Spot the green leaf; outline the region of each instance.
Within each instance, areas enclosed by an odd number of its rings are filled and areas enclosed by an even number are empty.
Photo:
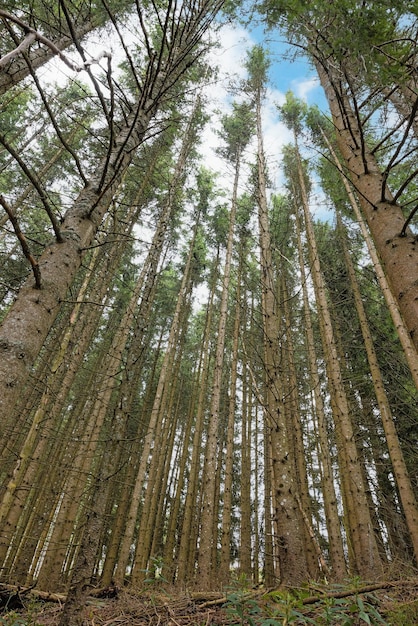
[[[366,623],[370,625],[371,623],[369,615],[364,611],[362,611],[364,610],[360,611],[358,615],[359,619],[361,619],[366,622]]]

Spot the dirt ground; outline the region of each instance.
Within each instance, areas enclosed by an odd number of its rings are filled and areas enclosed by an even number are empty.
[[[342,587],[338,590],[317,586],[307,589],[303,594],[281,590],[252,590],[232,589],[225,595],[218,593],[179,594],[173,590],[163,589],[150,589],[140,593],[123,590],[105,591],[97,597],[90,597],[85,608],[85,626],[218,626],[222,624],[233,626],[245,625],[256,626],[278,626],[286,624],[301,626],[308,624],[346,624],[350,626],[369,624],[380,624],[404,626],[418,626],[418,578],[408,580],[380,583],[360,587],[355,591]],[[52,601],[40,598],[34,590],[11,589],[0,585],[0,596],[3,606],[0,610],[0,626],[58,626],[63,606],[63,602],[57,594]]]

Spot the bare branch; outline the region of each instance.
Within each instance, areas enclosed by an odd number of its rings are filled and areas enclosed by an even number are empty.
[[[22,52],[28,48],[37,38],[34,33],[28,33],[24,40],[13,50],[5,55],[0,59],[0,69],[7,66],[7,64],[11,61]]]
[[[141,91],[141,85],[137,73],[135,65],[132,59],[131,55],[125,42],[125,39],[121,31],[113,13],[107,4],[106,0],[101,0],[109,17],[118,36],[119,40],[129,64],[134,79],[139,91]],[[142,28],[142,22],[141,25]]]
[[[412,110],[410,115],[402,138],[398,143],[397,147],[392,156],[385,170],[382,175],[382,201],[386,200],[385,199],[385,195],[386,183],[389,173],[402,149],[407,139],[416,114],[418,109],[418,97],[413,105]]]
[[[72,61],[49,39],[44,36],[36,30],[27,25],[23,21],[4,10],[0,9],[0,17],[10,21],[18,25],[28,34],[24,41],[27,41],[29,35],[33,36],[33,40],[22,47],[23,42],[12,52],[14,58],[19,48],[21,53],[26,48],[34,41],[37,40],[45,45],[67,65],[72,71],[80,72],[85,70],[87,71],[92,64],[98,63],[101,58],[110,56],[108,52],[102,51],[96,58],[88,60],[83,58],[84,64],[80,65]],[[6,57],[5,57],[0,60],[1,65]]]
[[[18,221],[14,212],[4,197],[0,193],[0,203],[3,207],[8,215],[9,219],[12,224],[15,233],[20,243],[24,255],[31,264],[35,280],[35,287],[40,290],[41,286],[41,275],[39,265],[37,261],[32,254],[24,234],[21,230]]]
[[[418,211],[418,204],[411,212],[405,222],[401,231],[400,236],[402,236],[402,237],[406,235],[406,231],[413,218]]]
[[[63,10],[72,39],[80,55],[84,62],[84,69],[86,70],[93,84],[105,115],[108,126],[111,128],[112,122],[109,115],[108,109],[99,85],[98,81],[91,71],[90,65],[93,64],[86,59],[85,53],[79,41],[72,22],[70,15],[67,10],[64,0],[59,0],[60,6]],[[104,52],[101,56],[111,57],[110,53]]]
[[[4,146],[17,162],[24,173],[35,188],[39,195],[39,197],[47,213],[50,220],[58,243],[62,243],[63,241],[59,224],[55,215],[46,197],[46,193],[36,175],[29,169],[24,161],[15,150],[7,141],[4,135],[0,134],[0,143]]]

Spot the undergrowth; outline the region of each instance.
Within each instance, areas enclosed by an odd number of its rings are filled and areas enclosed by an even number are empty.
[[[339,585],[311,583],[297,589],[280,589],[267,591],[261,588],[253,588],[250,581],[240,578],[232,583],[225,594],[185,593],[179,595],[172,587],[165,586],[161,577],[152,575],[142,591],[119,590],[117,596],[110,599],[91,598],[86,606],[86,619],[88,624],[117,624],[121,626],[159,626],[170,623],[180,626],[203,626],[224,624],[228,626],[301,626],[313,624],[319,626],[418,626],[418,578],[372,584],[367,584],[356,578]],[[56,603],[46,602],[20,591],[19,597],[23,605],[17,609],[6,601],[0,613],[0,626],[58,626],[63,607]]]
[[[238,581],[236,585],[230,589],[227,595],[226,609],[230,626],[286,626],[292,624],[300,626],[311,624],[318,626],[334,625],[345,626],[361,626],[365,624],[372,626],[390,626],[390,624],[403,624],[407,622],[387,622],[379,610],[379,600],[374,594],[370,593],[359,594],[353,589],[352,595],[340,598],[331,595],[343,589],[347,591],[347,586],[337,586],[327,587],[327,592],[316,602],[305,602],[312,595],[312,590],[306,589],[287,591],[275,591],[267,593],[260,597],[255,597],[245,589],[242,581]]]

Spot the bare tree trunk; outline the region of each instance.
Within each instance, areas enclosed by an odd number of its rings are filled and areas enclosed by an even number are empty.
[[[266,393],[266,404],[265,409],[271,436],[273,475],[272,488],[274,492],[275,512],[275,520],[280,533],[277,539],[281,584],[300,584],[309,577],[304,542],[304,525],[298,501],[295,459],[281,396],[281,379],[283,375],[280,363],[279,331],[280,327],[276,291],[274,280],[266,191],[266,181],[261,121],[261,94],[257,93],[256,105],[258,149],[257,155],[258,171],[257,195],[258,202],[261,282],[264,342],[264,358]]]
[[[384,268],[387,278],[413,342],[418,350],[418,284],[416,278],[416,269],[418,265],[418,244],[416,236],[408,228],[404,229],[405,219],[401,207],[394,201],[374,155],[368,148],[358,116],[355,115],[344,87],[334,73],[330,65],[316,63],[316,67],[330,107],[336,132],[337,142],[347,168],[347,175],[357,192],[362,209]]]
[[[400,445],[394,421],[387,396],[385,391],[382,377],[369,326],[351,258],[348,252],[344,236],[342,242],[345,261],[348,273],[365,346],[377,401],[391,459],[393,470],[413,547],[416,561],[418,564],[418,506]],[[342,227],[341,220],[338,215],[340,229]]]
[[[287,289],[286,276],[284,271],[281,280],[281,300],[283,308],[283,314],[286,340],[282,344],[282,360],[287,376],[285,377],[287,388],[283,394],[287,399],[284,407],[288,424],[289,432],[292,434],[298,486],[297,490],[304,520],[304,539],[307,564],[310,578],[314,580],[318,579],[320,572],[320,564],[324,564],[323,570],[326,566],[321,551],[312,531],[312,514],[307,471],[307,464],[303,434],[303,427],[301,411],[298,394],[298,384],[294,353],[293,322],[289,304],[289,294]],[[323,574],[327,574],[326,570]]]
[[[235,318],[234,322],[233,339],[231,361],[231,376],[229,392],[228,418],[226,438],[225,463],[224,495],[221,530],[221,550],[219,570],[219,577],[221,581],[229,582],[230,574],[231,548],[231,541],[232,501],[234,481],[233,467],[234,457],[234,442],[235,420],[237,380],[238,372],[238,353],[240,321],[240,309],[241,305],[240,300],[239,277],[236,293]]]
[[[310,311],[308,289],[301,237],[300,219],[296,210],[296,221],[297,241],[302,284],[305,327],[309,366],[309,370],[314,401],[315,413],[317,425],[318,448],[322,472],[322,489],[326,522],[328,535],[329,551],[333,577],[338,581],[343,581],[347,573],[337,501],[329,443],[329,435],[327,431],[324,403],[321,391],[321,386],[316,353],[312,320]]]
[[[212,330],[212,320],[214,312],[213,300],[216,287],[216,281],[212,280],[207,309],[204,336],[201,357],[201,366],[198,381],[199,392],[196,407],[196,414],[192,444],[192,454],[189,471],[189,481],[184,506],[184,517],[181,529],[178,553],[178,563],[176,580],[184,584],[191,581],[191,573],[195,568],[196,534],[193,530],[198,524],[198,492],[200,473],[200,459],[202,443],[202,436],[204,425],[204,414],[210,375],[209,369],[211,364],[210,341]],[[214,275],[216,275],[219,260],[216,258],[214,266]]]

